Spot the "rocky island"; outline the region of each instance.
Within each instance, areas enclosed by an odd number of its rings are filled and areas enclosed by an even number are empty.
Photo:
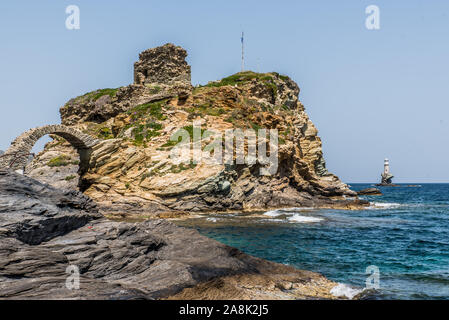
[[[113,215],[173,216],[195,212],[220,211],[264,210],[270,208],[298,206],[351,208],[368,205],[362,201],[345,199],[357,195],[334,175],[326,170],[320,140],[316,129],[298,98],[299,88],[289,77],[274,73],[242,72],[202,86],[192,87],[190,80],[191,69],[185,60],[187,54],[185,50],[172,44],[143,51],[134,66],[134,83],[125,87],[92,91],[71,100],[60,109],[62,125],[76,129],[101,141],[92,148],[88,163],[81,158],[83,170],[79,170],[80,158],[74,144],[57,135],[25,169],[27,175],[60,188],[78,189],[93,199],[103,211]],[[194,121],[201,124],[202,128],[222,132],[230,128],[277,129],[279,133],[279,168],[273,176],[259,175],[259,162],[252,165],[212,165],[203,163],[173,164],[169,156],[174,144],[169,138],[181,128],[191,132]]]
[[[299,88],[289,77],[275,73],[241,72],[205,85],[193,87],[190,80],[190,67],[185,60],[187,54],[185,50],[172,44],[162,46],[142,52],[134,66],[134,83],[125,87],[97,90],[72,99],[60,108],[61,124],[32,129],[19,136],[0,159],[0,298],[159,299],[280,299],[333,298],[331,291],[337,284],[318,274],[263,260],[205,237],[193,230],[179,227],[163,218],[186,217],[195,212],[238,212],[285,207],[358,208],[370,205],[326,169],[320,139],[315,128],[298,98]],[[205,128],[220,132],[232,128],[277,129],[279,133],[279,167],[274,175],[260,175],[261,163],[241,164],[174,163],[170,161],[170,153],[176,143],[171,138],[179,127],[192,134],[194,121]],[[81,278],[80,290],[70,290],[66,287],[67,267],[77,265]],[[35,141],[49,133],[53,139],[32,161],[28,161],[30,151]],[[146,221],[133,223],[115,220],[134,217]]]

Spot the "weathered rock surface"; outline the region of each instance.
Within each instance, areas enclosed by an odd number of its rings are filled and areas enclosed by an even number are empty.
[[[265,209],[290,206],[332,206],[355,207],[369,204],[361,201],[350,203],[345,197],[355,197],[356,193],[352,191],[334,175],[327,171],[318,132],[298,98],[300,89],[296,83],[288,77],[275,72],[262,74],[246,71],[192,89],[190,82],[190,66],[185,62],[186,50],[171,44],[141,52],[139,61],[135,63],[135,83],[127,87],[98,90],[73,99],[60,109],[62,124],[70,125],[103,141],[94,147],[86,174],[79,176],[74,168],[49,167],[50,160],[59,157],[76,159],[77,155],[71,145],[59,140],[50,142],[29,166],[26,171],[30,176],[57,186],[77,186],[105,209],[120,214],[136,213],[152,215],[160,213],[173,212],[245,210]],[[193,122],[201,125],[201,129],[223,134],[227,129],[277,129],[279,133],[279,168],[272,176],[262,176],[259,170],[264,164],[233,165],[197,163],[175,164],[170,157],[174,145],[169,139],[180,129],[192,130]],[[215,141],[210,137],[204,137],[201,148]]]
[[[379,189],[375,188],[365,188],[367,189],[363,189],[357,192],[359,196],[360,195],[382,195],[382,193]]]
[[[178,227],[165,220],[150,220],[140,223],[110,222],[98,213],[95,205],[89,198],[77,191],[66,191],[54,188],[8,170],[0,170],[0,299],[148,299],[188,297],[192,299],[202,298],[206,295],[210,298],[258,299],[331,298],[330,289],[337,284],[318,274],[270,262],[247,255],[236,249],[202,236],[194,230]],[[68,266],[77,266],[80,274],[80,288],[71,290],[66,287],[66,281],[72,274],[66,272]],[[217,284],[221,284],[227,289],[219,294]]]

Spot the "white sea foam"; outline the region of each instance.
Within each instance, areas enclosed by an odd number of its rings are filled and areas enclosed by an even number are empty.
[[[336,297],[345,297],[349,299],[353,299],[356,295],[362,292],[364,290],[354,288],[346,284],[339,283],[337,286],[333,287],[330,291],[330,293]]]
[[[306,211],[312,210],[315,208],[309,207],[293,207],[291,208],[287,208],[279,209],[280,211],[289,212]]]
[[[205,219],[208,221],[214,222],[217,222],[217,219],[212,217],[210,218]]]
[[[280,210],[271,210],[273,211],[268,211],[264,213],[264,215],[272,217],[276,217],[283,214]]]
[[[290,222],[307,223],[312,223],[319,222],[325,220],[322,218],[313,217],[307,216],[303,216],[298,214],[294,214],[294,215],[288,218],[288,219]]]
[[[285,222],[285,220],[281,219],[263,219],[260,221],[269,223],[276,222]]]
[[[374,202],[370,202],[370,209],[388,209],[397,208],[401,206],[401,204],[397,203],[390,203]]]
[[[276,217],[282,215],[291,215],[295,213],[295,212],[304,211],[308,211],[314,209],[309,207],[303,207],[299,208],[293,207],[295,208],[288,208],[278,209],[270,211],[265,212],[264,215],[272,217]]]
[[[301,223],[314,223],[319,222],[325,220],[322,218],[306,216],[299,214],[298,212],[310,210],[314,208],[301,207],[303,208],[288,208],[278,209],[270,211],[265,212],[264,215],[274,218],[283,215],[287,216],[286,218],[288,222]],[[286,220],[276,219],[269,219],[272,220],[280,221],[284,221]]]

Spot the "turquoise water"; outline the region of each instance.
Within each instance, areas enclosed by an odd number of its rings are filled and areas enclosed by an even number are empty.
[[[373,203],[369,209],[356,211],[299,209],[277,210],[265,213],[242,215],[210,215],[178,223],[196,228],[203,234],[250,254],[276,262],[293,265],[298,268],[319,272],[332,280],[359,288],[363,288],[367,277],[366,268],[371,265],[378,266],[380,273],[379,289],[368,298],[393,299],[449,299],[449,184],[423,184],[419,187],[379,187],[385,195],[361,197]],[[353,191],[373,186],[366,184],[351,184]]]

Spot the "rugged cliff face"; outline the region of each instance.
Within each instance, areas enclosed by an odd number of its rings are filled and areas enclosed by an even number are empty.
[[[290,78],[274,72],[262,74],[249,71],[235,74],[224,79],[193,88],[190,83],[190,66],[185,62],[186,50],[170,44],[144,51],[134,66],[134,84],[116,89],[105,89],[94,91],[73,99],[60,109],[62,124],[75,127],[105,141],[93,149],[89,171],[82,178],[77,175],[77,153],[65,140],[55,137],[26,169],[27,173],[34,178],[61,187],[79,188],[110,212],[134,212],[150,214],[193,211],[249,210],[291,206],[337,206],[348,207],[364,203],[344,200],[344,196],[356,196],[353,192],[334,175],[326,170],[320,140],[316,129],[298,98],[299,88]],[[277,129],[279,133],[278,167],[274,175],[260,175],[261,163],[247,164],[209,164],[202,162],[176,163],[169,157],[177,143],[169,140],[172,135],[184,128],[195,141],[194,128],[200,124],[203,131],[220,132],[233,128],[252,129]],[[203,134],[203,145],[214,140]]]

